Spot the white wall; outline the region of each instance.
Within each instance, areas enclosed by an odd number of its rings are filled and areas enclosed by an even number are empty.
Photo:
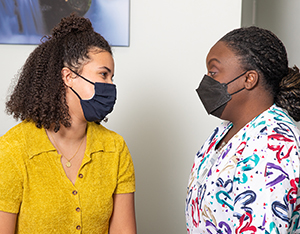
[[[27,46],[19,45],[0,45],[0,71],[1,75],[0,84],[0,136],[4,134],[7,130],[16,124],[16,121],[12,117],[5,114],[5,103],[9,90],[12,86],[14,81],[16,80],[15,78],[18,71],[21,67],[30,53],[35,47],[26,45]]]
[[[185,225],[184,208],[188,178],[195,154],[219,120],[207,115],[195,91],[206,70],[205,65],[205,57],[211,46],[228,31],[240,26],[241,16],[241,0],[171,0],[154,0],[150,1],[140,0],[131,0],[130,48],[113,48],[116,65],[115,80],[118,90],[118,97],[117,104],[106,126],[124,136],[129,147],[135,164],[137,185],[136,200],[136,209],[138,232],[144,234],[177,234],[186,233]],[[0,88],[1,112],[4,108],[4,101],[7,88],[11,79],[34,47],[30,46],[17,46],[1,45],[0,67],[2,72],[0,83]],[[6,132],[14,123],[11,118],[0,112],[0,134]]]

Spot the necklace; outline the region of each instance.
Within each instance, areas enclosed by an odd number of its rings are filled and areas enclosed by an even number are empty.
[[[75,157],[79,150],[82,144],[84,139],[86,138],[84,136],[83,139],[82,139],[80,144],[75,153],[70,159],[67,159],[62,153],[61,156],[63,157],[67,160],[66,165],[65,163],[66,167],[70,168],[72,165],[70,161]],[[62,151],[58,148],[57,144],[54,139],[52,135],[52,133],[51,135],[49,131],[49,135],[50,134],[54,144],[55,148],[60,152]]]

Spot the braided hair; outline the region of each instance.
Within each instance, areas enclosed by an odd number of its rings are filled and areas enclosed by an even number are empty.
[[[12,115],[16,119],[31,121],[35,123],[38,128],[44,127],[46,130],[54,125],[54,131],[58,131],[61,125],[67,127],[71,127],[71,118],[69,114],[69,109],[66,100],[66,87],[62,79],[61,71],[63,67],[69,67],[77,71],[81,69],[83,65],[89,61],[88,53],[92,50],[106,51],[112,54],[111,48],[107,41],[99,34],[95,32],[90,21],[91,20],[72,14],[69,17],[63,18],[59,24],[51,30],[53,35],[45,36],[41,39],[42,43],[30,54],[20,72],[18,76],[18,81],[6,103],[6,112]]]
[[[262,82],[266,89],[273,95],[275,104],[287,110],[290,116],[296,121],[300,121],[300,76],[299,69],[295,66],[289,69],[288,64],[287,53],[285,47],[278,37],[273,33],[271,31],[254,26],[242,28],[236,29],[228,33],[219,40],[222,41],[231,49],[232,49],[239,58],[242,67],[246,70],[256,70],[262,78]]]

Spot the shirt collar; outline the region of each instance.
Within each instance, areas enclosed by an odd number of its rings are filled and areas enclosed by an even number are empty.
[[[30,159],[45,152],[56,151],[55,147],[53,146],[48,137],[44,128],[37,128],[33,122],[25,121],[23,123],[23,131],[25,138],[25,142],[28,153]],[[116,148],[115,140],[112,135],[112,132],[108,130],[104,127],[95,123],[88,122],[87,129],[87,137],[86,154],[89,156],[94,153],[102,151],[109,152],[114,152]]]
[[[87,137],[86,154],[89,156],[94,153],[102,151],[107,152],[114,152],[116,148],[116,144],[113,135],[112,137],[112,132],[108,130],[104,127],[93,122],[88,122],[87,129]]]
[[[25,139],[25,142],[28,154],[30,159],[45,152],[55,151],[56,150],[48,138],[48,137],[44,128],[38,128],[36,127],[34,122],[29,121],[25,121],[21,123],[23,125],[22,128]]]

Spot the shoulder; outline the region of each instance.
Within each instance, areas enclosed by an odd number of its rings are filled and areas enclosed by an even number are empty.
[[[123,137],[117,133],[107,128],[100,124],[101,125],[99,125],[95,123],[88,123],[88,132],[90,129],[90,133],[94,135],[95,137],[100,138],[105,138],[107,140],[111,140],[124,141]]]
[[[0,158],[7,157],[28,157],[29,152],[28,150],[32,148],[37,148],[38,150],[41,146],[41,137],[44,130],[42,129],[38,129],[33,122],[23,121],[12,128],[4,135],[0,139]]]
[[[24,135],[23,133],[24,123],[22,122],[13,127],[7,132],[2,136],[0,138],[0,149],[2,152],[7,149],[12,149],[12,151],[15,147],[19,147],[21,145],[23,145],[23,141]]]
[[[117,133],[113,131],[108,129],[102,125],[99,125],[95,123],[88,123],[88,131],[87,129],[88,142],[89,146],[93,148],[101,148],[106,151],[113,151],[117,150],[118,151],[122,150],[125,146],[126,144],[122,136]]]
[[[256,117],[245,126],[245,138],[250,139],[255,137],[268,140],[272,135],[276,134],[283,135],[287,137],[296,142],[299,142],[299,137],[300,133],[298,128],[290,117],[282,108],[278,107],[275,104]]]
[[[15,177],[17,172],[19,171],[19,172],[23,171],[24,167],[24,160],[27,156],[25,139],[24,134],[24,124],[23,122],[19,124],[18,124],[9,130],[6,134],[1,137],[0,138],[0,168],[2,177],[0,178],[3,178],[3,174],[4,172],[7,176],[12,175]]]
[[[265,111],[263,116],[265,120],[265,127],[261,129],[259,133],[266,136],[266,137],[268,141],[276,139],[286,143],[290,142],[294,142],[295,144],[299,146],[299,140],[300,132],[290,116],[288,115],[286,111],[279,107],[275,105],[273,105],[273,106],[266,111]]]
[[[237,149],[237,155],[249,156],[253,157],[254,156],[260,157],[260,161],[267,163],[271,162],[276,164],[281,163],[287,160],[292,160],[296,163],[299,163],[299,150],[300,146],[299,141],[299,130],[287,113],[275,105],[271,107],[249,123],[245,128],[249,128],[241,133],[241,138],[238,142]]]

